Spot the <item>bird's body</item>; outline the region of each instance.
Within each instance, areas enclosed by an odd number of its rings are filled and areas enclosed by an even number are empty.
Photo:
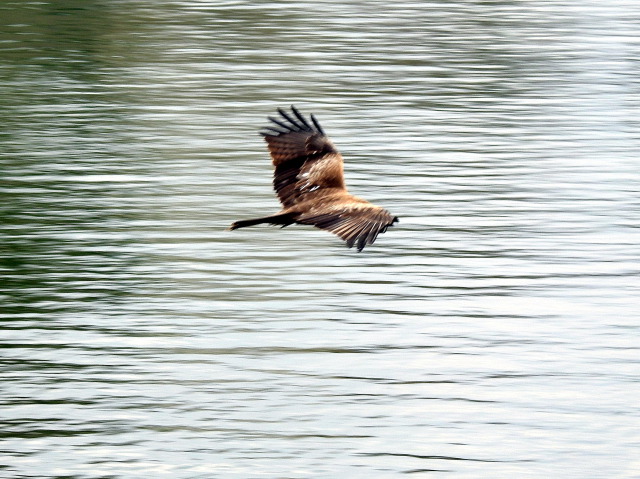
[[[280,212],[267,217],[238,221],[229,226],[231,230],[263,223],[286,226],[294,223],[311,225],[329,231],[344,239],[349,247],[356,245],[359,252],[368,244],[372,244],[378,235],[399,220],[383,209],[348,193],[344,180],[342,156],[328,138],[313,115],[310,116],[312,125],[292,105],[292,115],[278,108],[282,118],[268,118],[278,127],[268,126],[262,134],[267,142],[275,170],[273,185],[283,207]]]

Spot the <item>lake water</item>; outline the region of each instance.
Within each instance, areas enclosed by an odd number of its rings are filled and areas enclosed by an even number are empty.
[[[24,1],[0,3],[0,229],[1,317],[0,476],[10,478],[418,478],[640,478],[640,4],[635,1],[598,2],[570,0],[386,2],[72,0]],[[231,221],[277,212],[267,151],[258,131],[277,107],[292,105],[315,115],[343,154],[349,191],[387,208],[401,221],[361,253],[347,249],[337,237],[309,227],[260,227],[225,232]]]

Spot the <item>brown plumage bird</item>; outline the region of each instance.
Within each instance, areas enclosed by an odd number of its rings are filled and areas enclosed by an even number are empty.
[[[281,211],[273,215],[260,218],[236,221],[228,228],[232,230],[263,223],[286,226],[294,223],[313,226],[332,232],[344,240],[349,248],[355,245],[360,252],[367,244],[372,244],[380,233],[399,220],[384,209],[348,193],[345,184],[343,170],[343,158],[324,132],[314,116],[310,115],[311,123],[292,105],[292,114],[278,108],[281,118],[268,117],[275,126],[268,126],[261,133],[266,140],[275,169],[273,182],[274,188],[283,207]]]

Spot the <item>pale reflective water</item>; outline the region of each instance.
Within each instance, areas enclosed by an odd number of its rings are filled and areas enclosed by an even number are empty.
[[[68,0],[55,2],[7,1],[0,5],[1,188],[0,192],[2,340],[0,476],[14,478],[384,478],[389,477],[514,478],[640,478],[639,340],[640,247],[640,7],[636,1],[410,2],[364,2]],[[233,220],[277,211],[266,150],[257,132],[276,107],[292,104],[317,116],[345,157],[350,190],[389,209],[402,220],[359,255],[325,232],[303,227],[223,230]]]

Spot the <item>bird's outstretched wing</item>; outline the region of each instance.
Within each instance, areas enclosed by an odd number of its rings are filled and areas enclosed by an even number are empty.
[[[387,228],[397,222],[398,218],[393,216],[384,209],[362,200],[353,198],[356,201],[330,207],[323,211],[316,209],[312,212],[304,213],[295,221],[302,224],[308,224],[332,232],[344,240],[349,248],[356,245],[358,251],[362,250],[365,246],[374,242],[378,235],[385,232]]]
[[[305,200],[306,194],[325,188],[345,189],[342,156],[325,134],[315,117],[310,114],[310,121],[305,118],[293,105],[290,113],[278,108],[281,118],[268,117],[274,123],[260,132],[266,140],[275,169],[273,183],[275,191],[284,207],[290,207]]]

